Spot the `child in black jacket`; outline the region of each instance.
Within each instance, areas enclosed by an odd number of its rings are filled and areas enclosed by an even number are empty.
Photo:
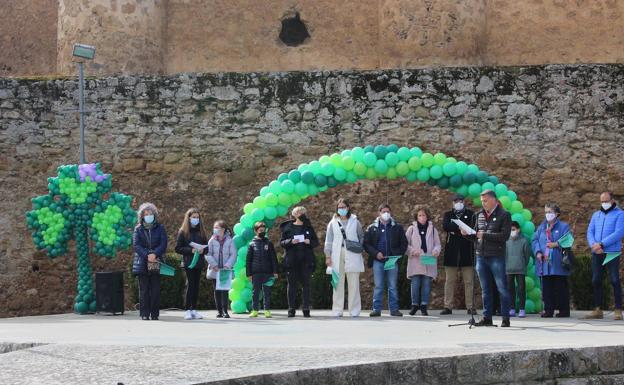
[[[253,225],[256,236],[251,242],[248,248],[246,263],[246,275],[251,278],[253,286],[253,309],[250,315],[253,318],[258,317],[260,289],[263,291],[264,301],[264,313],[266,318],[271,318],[270,307],[270,286],[265,284],[272,278],[277,278],[278,267],[277,256],[273,244],[266,236],[266,225],[262,222],[257,222]]]

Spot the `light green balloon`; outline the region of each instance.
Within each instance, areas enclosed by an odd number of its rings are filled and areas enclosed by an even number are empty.
[[[321,173],[322,167],[321,163],[318,161],[312,161],[311,163],[310,161],[309,169],[314,175]]]
[[[373,180],[374,179],[378,176],[373,168],[369,168],[368,170],[367,168],[366,174],[365,174],[367,179]]]
[[[522,203],[520,201],[516,200],[511,202],[510,212],[513,214],[518,213],[522,213],[523,207]]]
[[[393,180],[397,178],[398,176],[398,174],[395,168],[393,167],[387,170],[386,176],[388,180]]]
[[[261,209],[265,208],[267,204],[266,201],[265,197],[257,196],[258,197],[254,198],[253,203],[256,207]]]
[[[408,165],[411,171],[417,171],[421,169],[422,164],[421,163],[421,159],[418,157],[414,156],[410,158],[408,162]]]
[[[354,169],[353,169],[356,175],[361,176],[366,174],[367,170],[367,168],[365,164],[361,162],[357,162],[354,167]]]
[[[308,189],[307,185],[302,182],[297,182],[299,183],[295,184],[295,194],[296,194],[301,197],[308,193]]]
[[[269,193],[265,198],[267,207],[268,206],[276,206],[278,203],[278,199],[277,195],[273,193]]]
[[[334,173],[335,169],[335,167],[332,163],[328,162],[324,164],[323,163],[321,170],[322,174],[326,176],[330,176]]]
[[[335,153],[330,156],[330,162],[335,166],[333,167],[339,168],[343,167],[343,163],[341,154]]]
[[[410,167],[409,167],[407,162],[405,161],[401,161],[395,166],[398,175],[401,176],[406,176],[410,171]]]
[[[325,155],[324,155],[319,158],[319,161],[321,164],[322,165],[328,162],[330,162],[330,160],[331,160],[329,156]]]
[[[457,170],[455,163],[448,163],[447,161],[447,163],[443,165],[443,169],[444,175],[450,177],[456,174]]]
[[[434,156],[430,153],[423,153],[421,157],[421,161],[422,167],[430,168],[434,163]]]
[[[397,151],[397,155],[399,156],[400,161],[403,161],[407,162],[412,156],[412,154],[408,147],[402,147]]]
[[[522,214],[525,220],[527,221],[531,221],[532,217],[532,213],[527,209],[523,209]]]
[[[441,152],[434,154],[434,164],[438,165],[439,166],[443,166],[446,162],[447,157],[446,156],[444,153],[439,153]]]
[[[364,158],[365,152],[361,147],[356,147],[352,149],[351,155],[355,162],[363,162]]]
[[[419,158],[422,157],[423,153],[423,151],[418,147],[414,147],[410,149],[410,152],[413,154],[411,155]]]
[[[343,157],[342,162],[343,160],[343,166],[346,171],[352,171],[355,165],[355,162],[353,158],[349,156],[350,157]]]
[[[368,167],[374,167],[375,163],[377,162],[377,158],[375,154],[371,152],[364,154],[364,161],[363,163]]]
[[[281,183],[281,190],[286,193],[290,194],[293,192],[294,192],[295,183],[289,179],[286,180]]]

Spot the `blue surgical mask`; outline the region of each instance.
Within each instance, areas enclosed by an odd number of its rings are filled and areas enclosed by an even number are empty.
[[[344,208],[339,208],[337,211],[340,216],[346,216],[348,213],[348,209]]]
[[[190,222],[193,227],[197,226],[200,222],[200,219],[198,218],[190,218]]]
[[[154,221],[154,215],[145,215],[143,219],[146,224],[152,224]]]
[[[221,231],[220,229],[216,228],[214,228],[213,231],[213,235],[217,236],[220,235]]]

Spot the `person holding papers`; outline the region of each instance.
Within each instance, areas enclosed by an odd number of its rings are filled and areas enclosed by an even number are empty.
[[[224,220],[217,220],[213,226],[213,234],[208,243],[207,253],[205,257],[208,264],[207,278],[215,280],[215,288],[214,293],[217,312],[217,318],[230,318],[228,311],[228,293],[231,288],[232,274],[232,270],[237,258],[237,250],[232,237],[232,234]]]
[[[264,301],[264,314],[266,318],[273,318],[270,311],[271,285],[266,285],[270,280],[278,278],[278,266],[277,257],[273,243],[266,237],[266,223],[258,221],[254,225],[254,232],[256,235],[249,244],[246,259],[246,274],[252,282],[253,287],[252,304],[252,311],[249,318],[257,318],[260,304],[260,292],[262,292]]]
[[[361,311],[360,284],[359,280],[360,274],[365,270],[362,254],[362,244],[364,237],[362,226],[356,215],[352,213],[348,199],[338,199],[336,212],[328,224],[324,246],[324,252],[326,257],[327,273],[332,276],[333,296],[332,313],[334,317],[342,317],[344,309],[344,293],[345,279],[348,285],[348,312],[353,317],[358,317]]]
[[[287,274],[288,317],[294,317],[296,312],[296,296],[300,283],[302,287],[302,309],[304,317],[310,317],[310,278],[315,268],[316,260],[314,253],[314,248],[318,247],[319,241],[314,229],[310,221],[306,215],[306,209],[302,206],[298,206],[293,209],[291,214],[294,219],[283,222],[280,226],[281,234],[280,244],[285,250],[285,255],[282,265]]]
[[[368,265],[373,268],[374,278],[373,309],[369,316],[374,317],[381,316],[384,286],[387,285],[388,297],[388,304],[391,316],[404,316],[399,310],[399,304],[397,287],[398,267],[395,260],[404,255],[407,249],[407,239],[405,235],[405,231],[401,225],[392,218],[390,206],[386,203],[379,206],[378,217],[372,224],[368,226],[364,239],[364,247],[369,257],[369,261]],[[394,267],[388,269],[386,263],[394,263]]]
[[[535,258],[536,275],[542,277],[542,293],[544,305],[544,311],[541,316],[544,318],[549,318],[553,317],[555,308],[559,310],[557,317],[570,317],[569,297],[568,278],[571,272],[570,268],[565,266],[562,262],[562,248],[559,243],[560,239],[570,233],[570,228],[568,224],[560,220],[561,211],[558,205],[551,203],[545,204],[545,219],[535,231],[532,242],[532,247]]]
[[[187,320],[204,318],[197,311],[197,304],[201,272],[205,264],[203,256],[205,252],[205,247],[193,247],[191,243],[199,245],[206,245],[207,241],[207,237],[198,208],[191,208],[186,211],[181,227],[178,232],[176,241],[175,252],[182,255],[182,265],[185,270],[187,281],[187,286],[185,302],[185,311],[184,318]]]
[[[624,211],[617,206],[612,192],[603,192],[600,196],[601,208],[592,215],[587,232],[587,240],[592,252],[592,281],[595,310],[585,318],[592,319],[602,319],[603,300],[602,278],[604,270],[608,272],[609,279],[614,291],[615,308],[614,313],[614,320],[622,320],[622,291],[619,274],[622,244],[622,239],[624,235]]]
[[[408,243],[407,252],[408,259],[407,270],[407,278],[411,280],[411,300],[412,306],[409,314],[413,316],[419,309],[424,316],[428,316],[427,307],[429,300],[432,280],[437,277],[437,259],[441,250],[441,245],[439,233],[434,227],[429,210],[425,207],[418,207],[415,211],[413,224],[408,227],[406,234]]]

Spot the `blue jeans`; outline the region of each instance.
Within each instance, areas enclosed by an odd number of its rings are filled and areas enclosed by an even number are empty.
[[[388,292],[388,303],[390,311],[399,310],[398,293],[397,288],[398,266],[390,270],[384,270],[384,263],[376,259],[373,264],[374,282],[373,305],[373,311],[381,311],[383,302],[383,295],[384,287],[387,282]]]
[[[592,253],[592,282],[594,298],[594,305],[597,307],[605,308],[602,281],[603,271],[606,270],[611,284],[613,286],[615,307],[617,309],[622,309],[622,290],[620,282],[619,269],[621,256],[618,257],[611,261],[605,266],[602,265],[607,254],[596,254]]]
[[[505,257],[487,257],[477,256],[476,267],[482,289],[482,297],[484,305],[483,317],[491,319],[494,313],[493,292],[497,288],[500,297],[501,305],[501,315],[504,317],[509,317],[510,303],[510,295],[507,287],[505,265]],[[494,279],[496,287],[492,287],[492,275]]]
[[[422,275],[416,275],[411,277],[411,304],[414,306],[424,305],[428,305],[430,296],[432,278],[428,276]]]

